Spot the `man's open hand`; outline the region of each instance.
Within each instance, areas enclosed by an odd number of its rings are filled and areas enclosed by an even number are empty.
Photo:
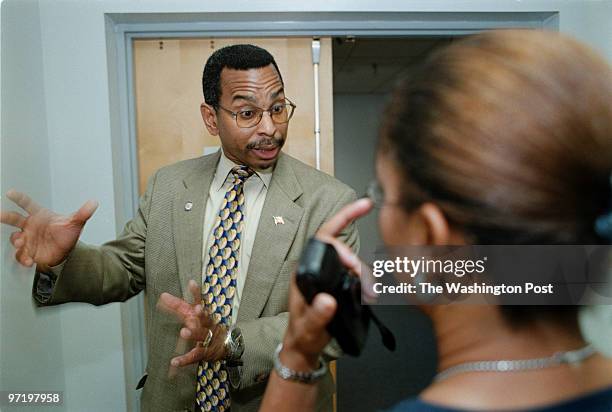
[[[2,211],[0,215],[0,222],[21,229],[11,234],[10,240],[16,250],[16,261],[25,266],[30,267],[34,264],[39,265],[42,270],[49,266],[54,266],[62,262],[66,258],[77,242],[85,224],[95,211],[98,205],[95,201],[87,201],[81,208],[71,215],[62,215],[41,207],[25,194],[11,189],[7,194],[8,198],[26,212],[25,216],[19,212],[7,211]]]
[[[167,313],[174,314],[184,327],[180,330],[180,338],[194,343],[194,347],[188,352],[171,360],[171,365],[176,367],[189,365],[202,361],[212,361],[224,359],[226,355],[224,343],[227,335],[227,328],[223,325],[215,323],[209,312],[204,308],[201,302],[201,289],[193,279],[189,284],[189,289],[195,303],[191,304],[168,293],[162,293],[158,302],[158,308]],[[208,340],[209,332],[213,334]]]

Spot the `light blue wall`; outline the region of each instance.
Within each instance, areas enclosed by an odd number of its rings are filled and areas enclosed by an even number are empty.
[[[291,2],[284,0],[215,2],[192,0],[178,3],[170,0],[147,2],[136,0],[99,1],[67,0],[9,1],[2,3],[2,190],[16,186],[30,193],[47,206],[62,212],[71,212],[89,198],[97,199],[101,206],[84,231],[84,241],[100,243],[115,236],[117,210],[113,170],[109,99],[109,79],[105,30],[105,14],[144,13],[323,11],[445,11],[452,12],[555,11],[559,13],[559,29],[589,43],[612,60],[612,27],[609,23],[612,4],[606,1],[554,0],[510,1],[469,0],[369,1],[364,0]],[[20,384],[20,376],[28,376],[65,387],[68,410],[124,410],[126,403],[126,384],[132,389],[134,382],[126,382],[124,368],[120,304],[97,308],[81,305],[71,305],[58,309],[33,310],[29,298],[31,270],[17,268],[12,262],[6,234],[2,232],[2,273],[0,277],[0,319],[2,330],[0,341],[0,374],[3,388]],[[64,377],[58,370],[59,364],[64,364]],[[23,373],[15,372],[18,363]],[[33,373],[35,369],[42,369],[37,376]]]
[[[50,161],[47,128],[47,113],[45,105],[44,70],[38,3],[34,2],[14,2],[2,5],[1,19],[2,33],[2,74],[1,159],[2,163],[1,192],[5,192],[10,187],[19,187],[46,205],[51,205]],[[4,226],[0,228],[2,257],[0,279],[0,389],[5,390],[24,391],[65,390],[64,361],[61,310],[54,308],[44,312],[36,311],[31,298],[31,271],[14,264],[14,251],[8,240],[13,229]],[[13,208],[3,196],[1,206],[3,210]]]

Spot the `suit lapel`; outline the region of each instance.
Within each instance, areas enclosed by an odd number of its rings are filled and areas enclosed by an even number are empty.
[[[220,151],[215,154],[202,158],[202,162],[199,168],[183,180],[183,190],[179,192],[174,202],[173,212],[174,226],[174,236],[176,247],[178,269],[181,289],[185,298],[192,299],[187,287],[189,280],[195,279],[199,284],[202,270],[203,231],[205,208],[209,195],[209,191],[220,155]]]
[[[282,153],[278,161],[267,192],[257,229],[245,284],[238,313],[238,321],[248,320],[258,318],[262,311],[299,227],[304,211],[295,201],[303,192],[286,156]],[[284,224],[275,224],[273,216],[279,216],[283,218]]]

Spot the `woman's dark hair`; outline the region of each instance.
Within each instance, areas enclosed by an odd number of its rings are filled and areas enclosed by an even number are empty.
[[[380,150],[388,158],[392,158],[404,179],[402,190],[404,208],[410,210],[429,200],[439,206],[451,224],[463,230],[474,244],[594,244],[607,242],[595,233],[594,222],[610,205],[610,175],[612,168],[612,71],[603,59],[583,45],[558,33],[526,30],[508,30],[483,33],[463,39],[432,54],[416,72],[399,84],[386,111],[381,130]],[[525,309],[519,309],[515,315],[524,319]]]
[[[239,70],[255,69],[265,67],[272,64],[278,73],[279,77],[282,83],[282,76],[273,56],[269,52],[262,48],[257,46],[246,44],[238,44],[224,47],[215,51],[209,58],[206,63],[203,72],[202,81],[203,93],[205,102],[214,108],[218,108],[219,100],[221,94],[220,81],[221,73],[224,68]]]

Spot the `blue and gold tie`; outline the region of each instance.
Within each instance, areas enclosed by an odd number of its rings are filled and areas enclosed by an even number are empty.
[[[212,230],[213,241],[208,253],[208,262],[202,280],[202,304],[208,310],[216,324],[231,325],[232,303],[236,290],[236,280],[238,271],[239,251],[244,223],[243,207],[244,203],[243,184],[254,172],[246,166],[236,166],[231,171],[233,181],[223,200]],[[227,412],[230,407],[229,384],[228,373],[222,360],[212,362],[200,362],[198,366],[196,401],[200,411],[212,411]]]

